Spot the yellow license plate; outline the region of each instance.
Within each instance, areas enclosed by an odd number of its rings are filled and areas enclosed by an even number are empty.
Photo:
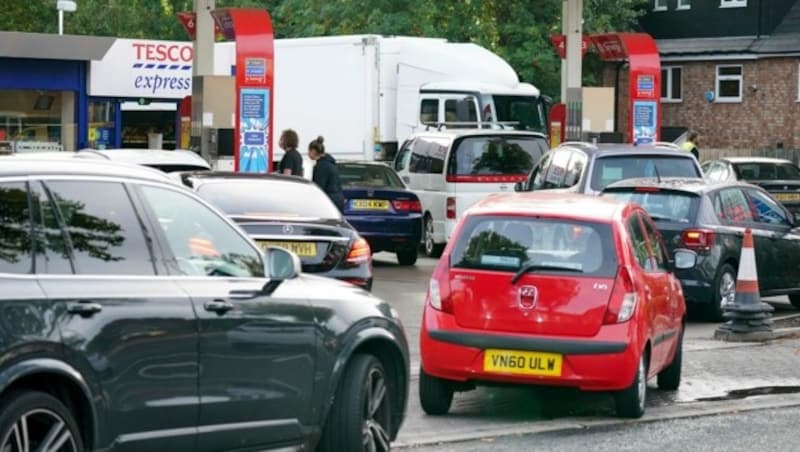
[[[307,242],[292,242],[270,241],[259,241],[259,244],[264,250],[269,246],[281,247],[290,250],[299,256],[308,257],[316,256],[317,252],[316,244]]]
[[[559,354],[540,352],[534,352],[507,350],[488,349],[484,351],[484,361],[483,368],[485,372],[525,375],[546,376],[561,376],[563,357]]]
[[[374,200],[356,199],[351,201],[351,207],[355,209],[378,210],[389,210],[389,204],[388,200]]]
[[[774,198],[779,201],[783,202],[787,201],[791,202],[792,201],[800,201],[800,193],[773,193]]]

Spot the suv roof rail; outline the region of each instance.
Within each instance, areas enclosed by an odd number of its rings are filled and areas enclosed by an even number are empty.
[[[560,142],[559,146],[569,146],[567,145],[582,147],[596,148],[597,147],[595,143],[584,141],[565,141],[561,143]]]
[[[448,126],[452,126],[462,128],[471,128],[475,129],[490,128],[493,126],[504,129],[522,124],[518,121],[444,121],[446,122],[425,123],[426,129],[427,132],[431,127],[435,127],[439,131]],[[472,126],[470,127],[463,127],[465,126]]]
[[[682,149],[676,143],[672,142],[661,141],[657,141],[651,144],[654,146],[659,147],[665,147],[677,150],[678,150]]]

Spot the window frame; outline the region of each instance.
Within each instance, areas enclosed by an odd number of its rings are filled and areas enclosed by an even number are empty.
[[[687,10],[691,9],[691,0],[678,0],[676,10]]]
[[[742,64],[722,64],[716,65],[715,72],[715,102],[722,103],[741,103],[743,100],[744,72]],[[737,97],[726,96],[724,97],[721,96],[720,81],[738,81],[739,85],[739,93]],[[741,71],[739,75],[720,75],[720,70],[724,68],[737,68]]]
[[[654,0],[653,5],[653,11],[655,12],[659,12],[668,11],[668,4],[667,0]]]
[[[661,103],[680,103],[684,100],[682,98],[683,90],[683,79],[684,67],[681,65],[668,65],[661,67],[661,70],[666,72],[667,77],[662,77],[661,81],[662,85],[667,87],[668,97],[661,97]],[[679,82],[680,96],[676,97],[672,91],[672,85],[675,69],[680,69],[680,78]]]
[[[747,0],[720,0],[720,8],[734,8],[747,7]]]
[[[25,190],[28,218],[28,228],[29,240],[32,245],[27,254],[28,262],[28,268],[26,272],[6,272],[0,271],[0,275],[11,275],[16,277],[23,276],[30,276],[35,275],[36,269],[36,255],[34,251],[38,237],[36,233],[36,222],[33,213],[33,209],[30,188],[30,181],[23,179],[4,179],[0,181],[0,185],[13,185],[18,184],[22,186],[22,190]]]

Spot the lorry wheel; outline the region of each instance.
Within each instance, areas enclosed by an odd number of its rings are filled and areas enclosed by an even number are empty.
[[[423,247],[425,254],[429,257],[436,258],[440,257],[444,248],[444,245],[435,243],[433,238],[434,230],[432,217],[429,214],[425,216],[424,225],[424,234]]]

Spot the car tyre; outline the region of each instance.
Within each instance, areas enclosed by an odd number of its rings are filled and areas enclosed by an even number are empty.
[[[726,263],[719,269],[714,285],[714,290],[711,302],[707,307],[706,312],[707,318],[711,321],[719,322],[723,320],[723,306],[724,298],[723,293],[730,295],[732,293],[735,297],[736,275],[736,271],[730,264]]]
[[[391,402],[392,389],[388,386],[385,372],[381,363],[375,356],[368,354],[355,354],[351,359],[343,375],[319,445],[318,450],[324,452],[353,451],[364,451],[389,452],[392,435]]]
[[[84,448],[81,435],[81,431],[72,413],[62,402],[47,393],[36,391],[16,391],[8,394],[0,400],[0,450],[17,450],[17,444],[28,445],[28,450],[56,450],[68,452],[83,452]]]
[[[454,391],[453,385],[445,380],[429,375],[420,367],[419,380],[419,393],[420,401],[423,411],[429,415],[442,415],[447,414],[452,403]]]
[[[644,415],[645,409],[647,386],[647,366],[648,362],[646,353],[643,352],[640,358],[634,378],[631,386],[615,394],[615,402],[616,412],[619,417],[632,418],[639,418]]]
[[[673,391],[678,389],[681,381],[682,363],[683,326],[678,336],[678,340],[671,363],[657,375],[657,382],[659,389],[664,390]]]
[[[793,307],[797,308],[795,309],[800,309],[800,294],[789,294],[789,299]]]
[[[406,248],[400,249],[396,252],[397,259],[399,264],[405,266],[411,266],[415,264],[417,260],[418,256],[418,250],[413,247]]]
[[[435,258],[439,258],[443,251],[445,245],[435,243],[433,236],[434,230],[432,217],[426,214],[424,222],[423,247],[425,253],[428,257]]]

